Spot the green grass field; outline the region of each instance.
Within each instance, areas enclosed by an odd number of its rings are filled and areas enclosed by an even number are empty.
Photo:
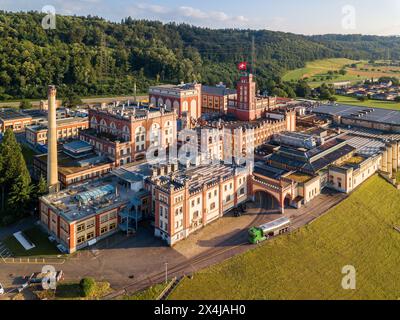
[[[62,254],[58,250],[54,244],[49,241],[46,234],[42,232],[39,228],[35,227],[24,231],[24,235],[33,243],[34,243],[36,247],[30,250],[25,250],[19,242],[12,236],[4,240],[3,242],[6,246],[13,254],[16,257],[42,258],[46,258],[55,257]]]
[[[294,80],[296,81],[306,77],[309,78],[319,74],[324,74],[330,71],[340,70],[344,66],[348,64],[356,63],[356,61],[348,59],[342,58],[333,58],[331,59],[326,59],[313,61],[307,63],[305,68],[296,69],[288,72],[284,75],[283,80],[286,81],[290,81]]]
[[[387,101],[371,100],[367,100],[363,102],[359,101],[357,98],[345,96],[336,95],[337,101],[335,102],[342,104],[354,105],[361,106],[379,108],[387,109],[400,110],[400,103]]]
[[[373,78],[377,79],[383,76],[395,77],[399,77],[400,71],[400,67],[386,66],[377,66],[371,65],[366,61],[358,61],[341,58],[335,58],[331,59],[326,59],[313,61],[307,63],[305,68],[301,68],[289,71],[283,76],[283,81],[295,81],[306,78],[309,85],[314,88],[319,86],[323,83],[331,83],[349,81],[352,83],[356,83],[364,80]],[[329,71],[340,71],[345,65],[356,64],[357,68],[344,68],[348,72],[344,75],[337,74],[331,75],[328,74]],[[330,75],[332,79],[327,78]]]
[[[156,300],[161,294],[168,284],[167,283],[163,283],[161,284],[157,284],[153,286],[146,290],[137,293],[131,296],[125,296],[121,299],[126,300]]]
[[[195,274],[193,280],[185,279],[169,297],[172,299],[331,299],[400,299],[400,278],[398,273],[400,258],[400,233],[394,230],[394,225],[400,225],[400,192],[377,175],[367,181],[348,198],[313,223],[290,234],[264,243],[255,249],[217,265]],[[356,290],[344,290],[341,285],[343,277],[342,268],[347,265],[353,265],[356,270]]]

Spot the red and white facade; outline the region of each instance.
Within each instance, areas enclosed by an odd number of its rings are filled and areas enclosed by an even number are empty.
[[[173,85],[166,85],[154,86],[149,88],[149,100],[151,105],[160,107],[165,105],[167,110],[177,110],[178,116],[180,118],[186,115],[190,118],[196,120],[201,117],[201,97],[202,85],[200,84],[195,83],[191,84],[184,84],[175,86]]]
[[[228,104],[228,113],[234,115],[238,120],[247,121],[251,121],[262,118],[265,114],[267,112],[275,109],[276,103],[276,97],[263,97],[257,96],[256,87],[256,83],[252,74],[246,74],[248,75],[243,75],[237,85],[237,99],[229,99]]]
[[[164,149],[167,148],[176,141],[176,114],[173,110],[169,112],[162,109],[154,111],[145,110],[135,113],[129,112],[124,117],[110,109],[93,108],[89,110],[89,116],[90,130],[86,131],[80,133],[80,139],[89,143],[99,152],[105,154],[114,161],[116,167],[132,162],[144,159],[147,149],[151,146],[160,146]]]

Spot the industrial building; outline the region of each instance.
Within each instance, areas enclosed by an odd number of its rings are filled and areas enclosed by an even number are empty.
[[[178,118],[186,117],[190,119],[196,120],[200,118],[202,113],[201,108],[201,99],[202,85],[197,83],[187,83],[189,84],[171,85],[163,85],[153,86],[149,88],[149,100],[151,105],[160,107],[164,106],[170,111],[175,109],[177,112]]]
[[[171,246],[184,239],[194,232],[221,217],[227,212],[239,204],[248,200],[249,180],[250,173],[248,168],[221,164],[214,164],[209,166],[200,166],[186,170],[181,170],[176,167],[169,165],[159,168],[155,168],[152,176],[148,179],[154,203],[155,223],[155,236],[161,238]]]
[[[176,140],[176,122],[177,116],[175,110],[169,111],[162,107],[154,107],[143,105],[124,105],[120,106],[109,106],[102,108],[93,108],[89,109],[89,129],[84,131],[80,132],[80,140],[84,141],[94,146],[95,150],[106,155],[113,160],[115,167],[121,166],[133,162],[143,160],[149,147],[159,147],[165,149],[174,144]]]
[[[252,191],[253,195],[258,192],[264,192],[272,196],[275,203],[275,208],[283,213],[286,206],[299,207],[311,201],[320,194],[322,189],[326,187],[334,189],[340,192],[349,193],[382,168],[382,153],[380,149],[368,154],[362,152],[363,146],[356,146],[356,137],[352,137],[345,133],[339,132],[330,132],[329,135],[326,131],[316,135],[288,132],[275,135],[269,144],[275,148],[270,148],[271,153],[265,156],[262,161],[256,162],[253,175]]]
[[[220,84],[215,86],[202,86],[201,97],[202,104],[201,105],[202,113],[206,113],[227,114],[228,110],[228,100],[233,100],[237,98],[237,90],[227,88],[224,84]]]
[[[58,142],[62,142],[66,141],[70,139],[78,139],[80,131],[85,130],[89,128],[89,123],[88,118],[76,117],[70,117],[66,118],[57,119],[57,138]],[[25,134],[27,142],[34,146],[39,145],[46,145],[48,136],[48,121],[35,125],[27,126],[25,129]]]
[[[315,114],[325,118],[329,118],[333,123],[337,125],[361,127],[388,132],[393,132],[400,133],[400,112],[395,110],[357,106],[334,104],[336,105],[321,105],[311,109],[311,111]]]
[[[17,110],[9,108],[0,108],[0,134],[5,132],[7,129],[11,129],[15,132],[23,132],[26,126],[29,126],[32,122],[32,117],[21,112]]]
[[[119,184],[117,180],[110,177],[109,178],[97,180],[92,183],[78,185],[56,193],[50,194],[41,198],[40,203],[40,220],[43,227],[47,230],[49,234],[53,235],[62,246],[66,252],[72,253],[87,246],[92,245],[98,241],[117,232],[121,221],[120,213],[125,210],[132,211],[131,201],[135,196],[135,192]]]
[[[115,164],[108,157],[95,152],[93,146],[83,141],[77,140],[62,145],[62,149],[57,153],[58,163],[58,180],[63,188],[89,180],[92,180],[106,175],[111,172],[111,171]],[[38,155],[33,157],[33,175],[35,179],[39,179],[40,176],[47,177],[47,163],[48,155],[46,154]]]

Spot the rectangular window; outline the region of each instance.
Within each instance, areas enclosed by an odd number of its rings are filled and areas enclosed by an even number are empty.
[[[85,237],[84,236],[80,236],[79,238],[78,236],[77,243],[78,245],[84,242],[85,241]]]
[[[102,222],[100,223],[104,223],[108,221],[108,214],[102,216],[100,221]]]
[[[111,212],[109,216],[110,221],[111,219],[115,219],[117,216],[117,212],[115,211],[113,212]]]
[[[100,234],[104,234],[104,233],[108,232],[108,226],[104,226],[106,227],[102,227],[100,231]]]
[[[85,225],[83,222],[81,225],[80,223],[77,227],[77,231],[78,233],[84,231],[85,229]]]
[[[91,220],[87,222],[86,223],[86,229],[88,229],[93,228],[95,224],[95,220]]]
[[[216,207],[215,202],[213,202],[212,204],[211,202],[210,209],[210,210],[214,210]]]
[[[94,238],[94,232],[91,232],[87,234],[87,240],[90,240]]]
[[[110,231],[116,229],[116,223],[113,223],[109,225],[109,229]]]

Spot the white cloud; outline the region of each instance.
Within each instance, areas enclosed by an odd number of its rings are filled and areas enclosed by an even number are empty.
[[[182,6],[178,8],[178,12],[183,16],[185,17],[189,17],[197,19],[204,19],[208,18],[208,17],[207,13],[195,8],[184,6]]]
[[[171,12],[171,10],[169,8],[158,5],[150,4],[145,4],[141,3],[136,5],[136,8],[143,11],[146,11],[158,14],[166,14]]]
[[[220,22],[235,23],[239,23],[243,24],[249,21],[246,17],[242,16],[230,16],[226,13],[221,11],[212,11],[208,12],[195,8],[186,6],[182,6],[178,8],[178,12],[181,16],[194,19],[194,20],[198,21],[211,22],[215,21]]]

